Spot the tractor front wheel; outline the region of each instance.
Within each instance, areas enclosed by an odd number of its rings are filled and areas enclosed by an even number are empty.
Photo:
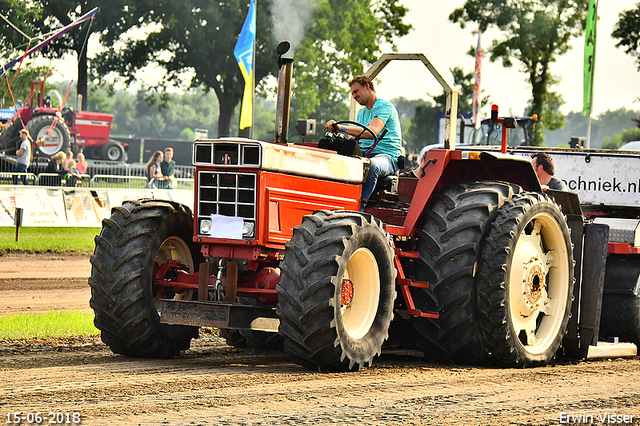
[[[371,364],[374,357],[380,354],[382,345],[388,337],[389,326],[393,317],[396,272],[394,266],[389,234],[383,229],[381,222],[370,215],[356,212],[334,211],[320,211],[304,217],[302,225],[294,227],[292,240],[287,243],[284,259],[281,263],[281,277],[278,286],[278,301],[277,310],[280,320],[279,332],[284,337],[284,349],[298,363],[309,368],[333,371],[356,370]]]
[[[198,336],[198,327],[160,324],[160,298],[193,299],[193,291],[171,293],[166,287],[153,286],[153,272],[168,261],[176,261],[189,273],[194,273],[197,265],[203,260],[199,250],[191,241],[193,219],[190,210],[177,203],[154,200],[126,202],[120,207],[116,207],[111,217],[103,221],[102,231],[96,238],[96,248],[91,258],[92,270],[89,282],[91,289],[90,305],[95,313],[95,326],[100,330],[103,342],[109,346],[114,353],[137,357],[171,357],[189,348],[191,339]]]

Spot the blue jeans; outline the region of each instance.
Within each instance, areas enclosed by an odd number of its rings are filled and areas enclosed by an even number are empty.
[[[363,210],[366,203],[376,186],[376,184],[379,178],[396,173],[398,169],[397,163],[387,154],[377,153],[370,158],[371,164],[369,172],[362,189],[362,201],[361,210]]]
[[[27,165],[19,163],[17,163],[14,170],[15,173],[23,173],[27,171]],[[18,184],[18,176],[13,176],[13,184],[16,185]],[[22,183],[26,186],[26,176],[21,176]]]

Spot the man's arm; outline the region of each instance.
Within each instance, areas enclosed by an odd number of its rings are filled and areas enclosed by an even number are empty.
[[[19,157],[23,155],[25,150],[24,148],[20,148],[16,153],[16,157],[17,156]]]

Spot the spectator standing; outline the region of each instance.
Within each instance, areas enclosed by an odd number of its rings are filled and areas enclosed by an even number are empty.
[[[20,146],[16,153],[17,158],[17,162],[15,167],[14,172],[19,173],[26,173],[30,163],[31,157],[31,147],[30,140],[31,138],[28,130],[24,128],[20,130],[20,140],[21,138]],[[17,176],[14,176],[13,181],[14,185],[18,184]],[[21,179],[23,184],[26,184],[26,176],[22,176]]]
[[[162,151],[155,151],[148,163],[146,167],[147,176],[149,180],[147,187],[150,188],[158,188],[157,182],[161,181],[163,176],[162,173],[161,165],[164,156]]]
[[[161,168],[163,179],[161,188],[171,189],[175,189],[171,184],[171,182],[174,177],[174,173],[176,162],[172,159],[173,155],[173,148],[167,147],[164,152],[164,159],[161,163]]]

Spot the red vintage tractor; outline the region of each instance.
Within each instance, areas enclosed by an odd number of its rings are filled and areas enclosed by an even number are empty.
[[[447,90],[446,148],[431,150],[418,179],[389,177],[370,199],[364,212],[358,211],[369,160],[350,152],[339,153],[310,144],[287,144],[288,115],[292,61],[282,56],[275,143],[243,139],[196,140],[193,144],[193,163],[196,167],[194,212],[179,203],[157,199],[126,202],[105,219],[92,258],[91,305],[104,342],[116,353],[141,357],[168,357],[188,348],[200,326],[217,327],[230,344],[281,347],[301,366],[329,371],[356,370],[371,364],[389,342],[420,348],[429,359],[460,363],[532,366],[548,364],[558,353],[584,359],[589,346],[597,339],[598,304],[602,292],[597,272],[582,276],[582,265],[605,265],[606,235],[602,241],[603,227],[584,223],[576,195],[564,193],[555,198],[544,193],[528,159],[496,153],[455,150],[457,91],[426,55],[418,54],[387,54],[366,73],[373,79],[391,59],[421,61]],[[343,146],[339,136],[330,133],[320,147]]]
[[[126,161],[125,147],[119,142],[109,138],[110,129],[113,118],[110,114],[82,111],[75,111],[71,108],[63,106],[63,100],[57,90],[50,90],[45,96],[44,81],[31,82],[31,93],[25,104],[19,105],[10,125],[2,130],[0,137],[0,149],[7,154],[15,153],[19,137],[19,130],[26,127],[35,141],[42,141],[35,146],[34,156],[49,157],[61,151],[65,152],[71,149],[76,152],[82,150],[90,158],[114,161]]]

